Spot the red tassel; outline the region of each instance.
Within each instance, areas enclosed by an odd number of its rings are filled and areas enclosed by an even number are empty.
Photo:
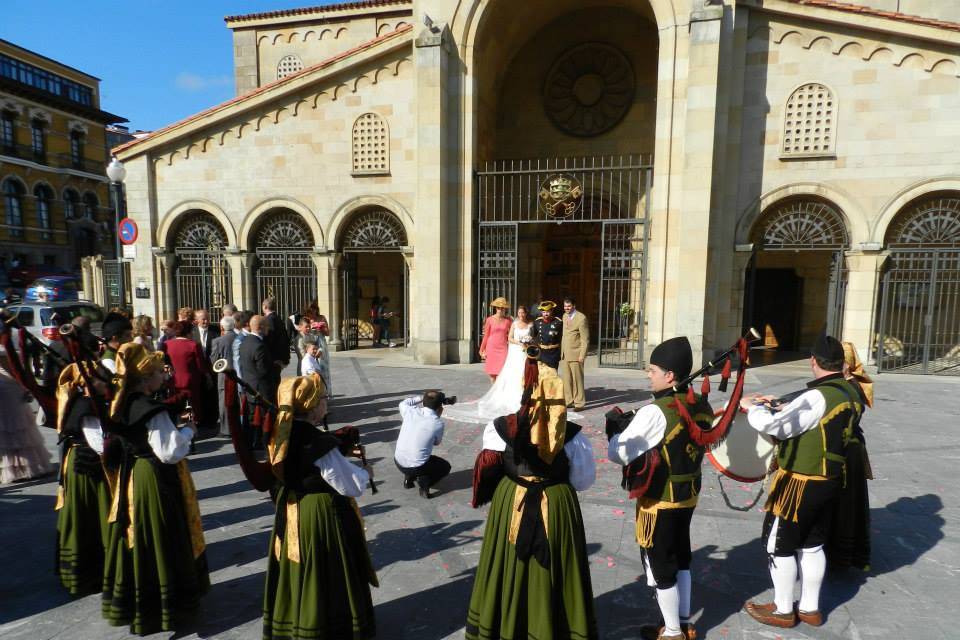
[[[729,379],[731,375],[732,363],[731,359],[728,358],[725,362],[721,375],[721,381],[719,385],[719,392],[726,392]]]
[[[686,402],[691,405],[695,403],[696,400],[695,395],[692,389],[692,386],[688,386],[688,389],[686,395]]]
[[[701,388],[701,394],[706,398],[709,394],[711,390],[711,385],[709,375],[704,376]]]

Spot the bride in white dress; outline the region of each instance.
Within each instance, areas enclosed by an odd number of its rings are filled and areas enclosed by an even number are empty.
[[[520,408],[523,389],[522,382],[526,359],[526,345],[530,340],[530,334],[533,324],[533,319],[524,305],[517,305],[517,317],[512,324],[508,337],[508,353],[502,369],[496,380],[487,392],[476,401],[459,403],[444,408],[443,418],[463,422],[484,424],[499,417],[515,413]],[[583,417],[568,410],[568,419],[578,419]]]

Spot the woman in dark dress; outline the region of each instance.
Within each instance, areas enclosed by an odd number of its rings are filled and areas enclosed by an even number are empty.
[[[370,638],[375,637],[375,622],[370,586],[378,586],[364,537],[362,520],[354,498],[361,495],[370,478],[369,469],[359,467],[347,461],[343,454],[357,453],[352,443],[331,433],[322,432],[314,426],[322,421],[321,409],[326,392],[319,375],[284,379],[278,390],[279,413],[269,448],[270,461],[274,473],[282,484],[277,497],[275,523],[268,547],[268,561],[263,610],[263,639],[321,639],[336,640]]]
[[[104,570],[102,612],[109,624],[116,626],[129,625],[132,633],[140,635],[175,630],[181,621],[193,615],[209,585],[204,539],[195,489],[185,458],[195,432],[192,426],[177,427],[171,419],[167,406],[152,397],[165,385],[164,360],[160,352],[147,352],[142,345],[127,343],[117,353],[116,391],[110,409],[112,437],[118,439],[122,448],[117,485],[108,519],[108,540]]]

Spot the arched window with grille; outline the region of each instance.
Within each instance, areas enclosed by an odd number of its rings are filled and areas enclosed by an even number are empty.
[[[293,54],[289,54],[282,57],[279,62],[277,68],[277,78],[281,79],[294,74],[300,71],[304,68],[304,64],[299,56]]]
[[[752,230],[751,240],[758,249],[769,250],[789,250],[810,249],[839,250],[849,247],[849,240],[843,217],[839,211],[828,202],[812,198],[797,198],[780,202],[767,210]]]
[[[792,92],[787,101],[785,107],[781,157],[790,158],[835,157],[837,117],[837,108],[836,99],[831,89],[820,83],[811,82],[801,85]]]
[[[256,257],[255,272],[258,301],[270,297],[275,298],[278,312],[285,316],[298,313],[318,298],[317,269],[311,255],[315,241],[309,226],[300,214],[289,209],[279,207],[265,212],[254,235]]]
[[[904,248],[943,247],[960,248],[960,192],[948,192],[926,197],[912,203],[899,213],[887,230],[885,235],[886,245],[891,248]]]
[[[198,309],[207,309],[212,322],[218,322],[221,316],[223,304],[231,301],[230,280],[230,270],[225,251],[228,240],[223,228],[213,215],[205,211],[192,210],[183,213],[172,239],[173,247],[176,258],[174,277],[177,307],[188,306]]]
[[[23,199],[25,192],[23,185],[18,181],[8,177],[3,184],[3,189],[5,209],[5,222],[7,229],[7,237],[14,239],[23,238],[24,234],[23,223]]]
[[[36,205],[37,221],[40,232],[41,239],[48,240],[52,238],[51,211],[53,199],[53,193],[50,187],[41,184],[34,187],[34,196]]]
[[[352,136],[352,147],[353,175],[380,175],[389,174],[389,133],[386,121],[378,114],[370,112],[359,116],[353,125]]]

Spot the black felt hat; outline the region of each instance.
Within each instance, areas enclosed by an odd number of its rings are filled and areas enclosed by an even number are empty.
[[[666,371],[672,371],[678,382],[689,375],[693,364],[692,351],[689,341],[684,335],[661,342],[653,351],[650,356],[650,363],[655,365]]]
[[[824,329],[817,338],[813,346],[812,355],[824,360],[835,362],[844,360],[844,351],[841,342],[826,333],[826,329]]]
[[[103,338],[108,340],[122,335],[125,331],[132,330],[132,324],[130,320],[121,314],[110,312],[104,319],[102,326],[101,334]]]

